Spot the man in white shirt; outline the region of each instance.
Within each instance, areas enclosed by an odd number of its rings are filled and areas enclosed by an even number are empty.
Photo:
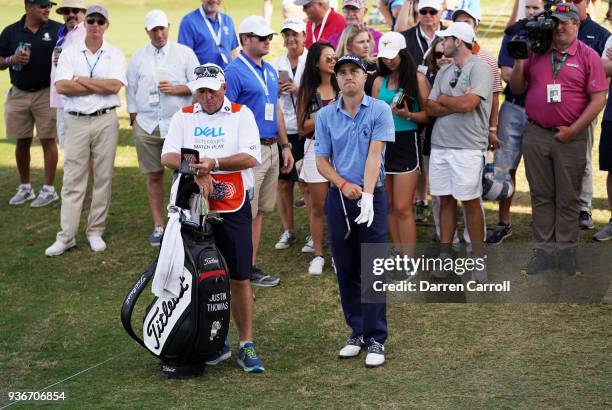
[[[56,72],[55,83],[58,93],[64,95],[64,107],[66,123],[64,174],[62,191],[61,230],[56,237],[56,241],[44,252],[48,256],[57,256],[76,246],[75,238],[78,228],[81,211],[87,185],[87,170],[90,157],[93,163],[93,172],[94,176],[92,200],[87,224],[86,235],[91,248],[95,253],[106,250],[106,244],[102,238],[110,205],[112,179],[119,125],[115,109],[121,104],[118,94],[122,86],[127,84],[125,73],[125,59],[123,54],[104,40],[103,36],[109,26],[108,11],[103,7],[96,5],[89,8],[85,14],[86,37],[84,41],[69,47],[61,52]]]
[[[154,225],[154,229],[149,238],[149,244],[159,247],[164,230],[164,220],[162,214],[162,208],[164,192],[163,185],[164,168],[161,162],[161,151],[172,115],[185,106],[191,104],[191,91],[186,84],[196,78],[193,71],[199,65],[197,57],[191,49],[183,45],[168,41],[169,25],[167,15],[162,10],[152,10],[145,16],[145,28],[151,43],[135,52],[128,65],[126,97],[138,158],[140,171],[147,176],[147,192]]]
[[[223,223],[213,226],[215,241],[228,265],[232,298],[231,309],[240,340],[238,363],[245,371],[252,373],[264,372],[263,363],[257,356],[253,343],[252,321],[253,313],[253,296],[250,281],[252,275],[251,206],[247,193],[254,188],[254,176],[252,168],[261,164],[261,153],[258,128],[253,113],[247,106],[231,102],[225,95],[227,87],[223,68],[211,63],[196,68],[197,79],[190,84],[198,102],[176,113],[172,118],[162,151],[162,164],[175,170],[180,168],[181,147],[199,150],[200,160],[196,180],[201,189],[201,194],[208,199],[210,209],[222,213]],[[214,366],[232,355],[227,340],[224,348],[206,362]]]

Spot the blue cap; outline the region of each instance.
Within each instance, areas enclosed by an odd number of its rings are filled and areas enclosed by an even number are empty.
[[[367,72],[366,68],[361,58],[348,54],[349,55],[345,55],[338,59],[334,66],[334,72],[337,73],[341,66],[347,63],[352,63],[356,65],[360,68],[365,72]]]

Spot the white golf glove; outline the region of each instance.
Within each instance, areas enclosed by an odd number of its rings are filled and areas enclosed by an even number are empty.
[[[373,221],[374,216],[373,201],[373,194],[362,192],[362,196],[360,202],[361,212],[358,217],[354,221],[358,224],[367,223],[367,227],[370,227]]]

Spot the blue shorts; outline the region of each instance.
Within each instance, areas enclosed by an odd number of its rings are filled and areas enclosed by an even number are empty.
[[[498,138],[500,143],[500,147],[494,151],[495,155],[495,166],[511,170],[517,169],[521,159],[522,153],[521,145],[523,136],[527,121],[527,118],[524,107],[510,102],[504,102],[501,106],[499,113],[498,128]]]
[[[252,275],[252,219],[250,202],[246,199],[243,205],[237,212],[220,214],[224,221],[213,227],[216,245],[225,259],[228,266],[230,278],[234,280],[250,280]]]

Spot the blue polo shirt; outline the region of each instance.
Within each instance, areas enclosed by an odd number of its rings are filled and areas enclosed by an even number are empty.
[[[245,105],[253,112],[258,126],[261,139],[269,139],[277,136],[278,132],[276,106],[278,99],[278,78],[275,69],[268,63],[264,61],[261,67],[254,62],[241,50],[240,54],[255,71],[254,73],[239,57],[232,61],[225,69],[225,73],[227,88],[226,95],[229,100],[236,103]],[[274,104],[273,121],[265,121],[265,107],[267,103]],[[255,72],[261,81],[265,78],[267,79],[268,96],[267,97],[261,82],[255,77]]]
[[[577,37],[578,39],[586,44],[597,52],[599,56],[602,56],[605,44],[611,33],[606,29],[592,20],[588,15],[586,19],[581,21]]]
[[[317,114],[315,130],[315,155],[321,157],[331,157],[336,168],[337,173],[350,182],[363,186],[365,166],[371,140],[391,142],[395,142],[395,132],[392,113],[389,105],[383,101],[365,95],[354,118],[343,108],[341,97],[334,103],[328,105],[320,110]],[[381,158],[380,181],[384,181],[384,149]]]
[[[228,61],[231,61],[231,51],[239,46],[239,45],[232,18],[226,14],[219,12],[215,20],[211,20],[203,11],[201,7],[185,15],[180,22],[178,37],[178,43],[182,44],[190,48],[195,52],[200,64],[210,63],[214,63],[224,68],[227,65],[222,58],[220,52],[224,53]],[[217,47],[216,43],[203,18],[208,19],[213,29],[214,33],[219,33],[220,21],[221,18],[221,28],[220,32],[221,46]]]

